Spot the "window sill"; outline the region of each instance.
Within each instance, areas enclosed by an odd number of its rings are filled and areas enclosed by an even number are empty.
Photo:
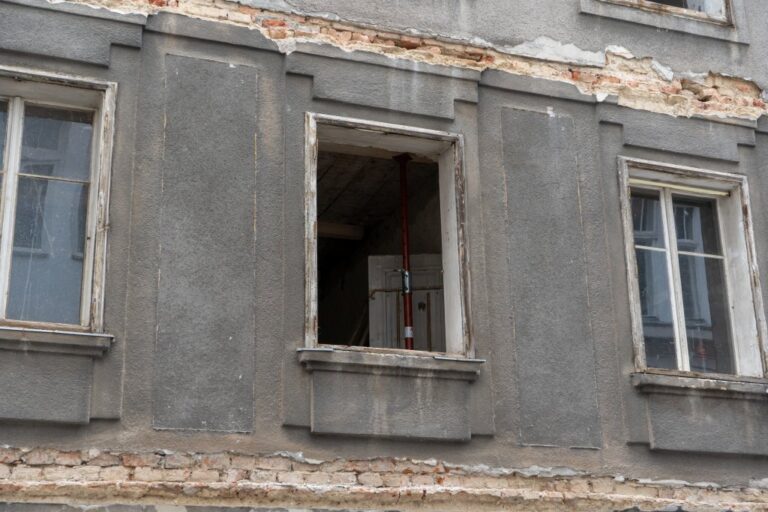
[[[481,368],[486,360],[455,357],[446,355],[423,352],[408,354],[403,351],[393,352],[376,351],[356,348],[320,347],[316,348],[301,348],[297,350],[299,360],[307,370],[336,371],[352,373],[374,373],[378,375],[410,376],[424,378],[456,379],[471,382],[479,377]]]
[[[754,400],[761,400],[768,399],[768,380],[757,378],[695,373],[657,370],[649,370],[631,374],[631,381],[634,387],[644,393],[652,393],[690,395],[725,397]]]
[[[0,349],[5,350],[44,352],[96,357],[101,357],[111,346],[114,340],[114,336],[107,334],[71,331],[51,330],[0,326]]]

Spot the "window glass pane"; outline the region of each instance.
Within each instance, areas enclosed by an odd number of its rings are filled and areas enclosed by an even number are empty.
[[[663,227],[660,203],[658,192],[650,191],[646,191],[632,190],[631,204],[634,236],[635,244],[640,246],[657,247],[663,248],[666,246],[663,234]]]
[[[26,105],[25,111],[20,172],[24,173],[87,181],[90,174],[91,144],[92,136],[92,113],[30,105]]]
[[[684,8],[704,13],[716,17],[725,17],[725,0],[649,0],[650,2],[660,4],[683,8]]]
[[[720,249],[715,200],[673,196],[673,203],[678,249],[680,251],[718,255],[721,254]]]
[[[677,368],[676,348],[673,317],[670,296],[669,281],[666,252],[640,249],[636,249],[639,289],[647,365],[648,367],[673,369]]]
[[[0,101],[0,170],[4,170],[5,147],[7,135],[7,121],[8,103],[5,101]]]
[[[7,315],[10,319],[80,324],[80,307],[87,197],[88,187],[83,184],[21,176],[19,182]]]
[[[728,314],[727,301],[723,263],[722,259],[679,255],[681,285],[691,370],[712,373],[734,373],[731,337]]]

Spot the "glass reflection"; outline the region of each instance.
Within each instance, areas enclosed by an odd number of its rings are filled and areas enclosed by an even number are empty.
[[[663,227],[660,200],[658,192],[650,191],[637,191],[633,190],[631,197],[631,204],[634,238],[635,244],[640,246],[664,248],[666,246],[663,234]]]
[[[15,211],[13,244],[6,316],[10,319],[73,324],[79,324],[82,284],[91,153],[92,125],[92,114],[55,108],[26,105],[23,124],[21,164]]]
[[[11,319],[80,324],[80,303],[84,244],[81,235],[85,230],[86,214],[86,204],[81,201],[82,194],[87,194],[87,185],[75,183],[24,177],[20,177],[11,268],[7,316]]]
[[[721,254],[718,225],[715,200],[673,196],[673,206],[678,247],[678,251],[717,255]]]
[[[90,170],[92,130],[92,113],[30,105],[26,105],[22,140],[21,173],[85,181],[89,180]]]
[[[679,262],[685,321],[691,370],[712,373],[734,373],[731,336],[728,313],[723,260],[701,256],[679,255]]]
[[[641,308],[646,355],[646,362],[648,367],[673,369],[677,368],[676,348],[673,316],[671,304],[670,283],[667,267],[667,255],[665,251],[656,251],[644,249],[636,249],[636,255]]]

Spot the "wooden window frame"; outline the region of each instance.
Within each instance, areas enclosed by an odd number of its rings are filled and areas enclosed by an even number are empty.
[[[305,233],[305,302],[304,349],[318,348],[360,350],[375,352],[395,352],[415,356],[471,358],[475,355],[471,337],[469,292],[470,284],[468,257],[465,240],[465,184],[463,154],[463,136],[459,134],[415,127],[308,112],[305,116],[305,189],[304,199]],[[338,132],[342,130],[353,137],[343,139],[345,143],[394,151],[433,155],[438,162],[441,218],[441,238],[443,242],[443,276],[446,327],[446,353],[428,352],[390,348],[347,347],[318,344],[317,177],[317,160],[324,129]],[[355,134],[361,138],[359,143],[354,141]]]
[[[647,367],[646,362],[637,266],[631,208],[631,187],[659,190],[662,203],[662,215],[666,215],[669,223],[670,212],[665,212],[664,200],[675,190],[687,196],[701,196],[717,199],[719,229],[725,270],[726,293],[731,331],[734,362],[734,374],[725,377],[764,378],[768,367],[766,344],[768,338],[758,271],[747,178],[742,175],[674,165],[619,156],[619,175],[621,214],[624,234],[625,252],[635,365],[638,371],[666,372],[701,375],[690,370],[687,346],[681,346],[685,339],[676,334],[678,370],[665,370]],[[672,312],[676,330],[684,328],[681,309],[682,301],[677,263],[673,261],[669,268],[671,284],[670,288]],[[665,233],[670,262],[676,255],[676,247],[670,240],[671,235]],[[723,374],[705,374],[717,378],[723,378]]]
[[[80,303],[80,322],[76,324],[15,320],[0,317],[0,328],[26,329],[30,332],[50,331],[65,332],[100,333],[104,332],[104,305],[107,244],[107,234],[109,223],[109,201],[117,83],[95,79],[0,65],[0,99],[8,102],[8,125],[4,159],[6,170],[0,203],[0,230],[5,236],[0,237],[0,316],[5,314],[8,296],[20,155],[24,105],[30,104],[93,112],[93,133],[86,219],[85,244]]]
[[[725,13],[723,17],[716,16],[703,12],[696,11],[691,9],[672,6],[657,3],[650,0],[601,0],[601,1],[630,7],[648,12],[659,14],[676,16],[720,25],[729,26],[734,26],[732,0],[723,0]]]

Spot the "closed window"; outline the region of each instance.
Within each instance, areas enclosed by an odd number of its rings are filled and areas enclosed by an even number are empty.
[[[89,330],[98,325],[100,317],[98,290],[102,289],[103,260],[95,261],[97,245],[103,246],[103,230],[97,228],[104,223],[106,178],[102,158],[101,136],[103,92],[8,79],[0,76],[0,321],[7,325],[32,326],[61,325]]]
[[[728,0],[605,0],[614,3],[625,4],[642,9],[675,15],[689,16],[723,22],[728,22],[730,19],[730,9]]]
[[[688,371],[709,374],[764,376],[761,347],[765,329],[757,281],[751,277],[757,275],[751,238],[746,180],[742,176],[674,167],[665,167],[641,161],[624,161],[622,175],[625,224],[631,300],[639,365],[646,368]]]

